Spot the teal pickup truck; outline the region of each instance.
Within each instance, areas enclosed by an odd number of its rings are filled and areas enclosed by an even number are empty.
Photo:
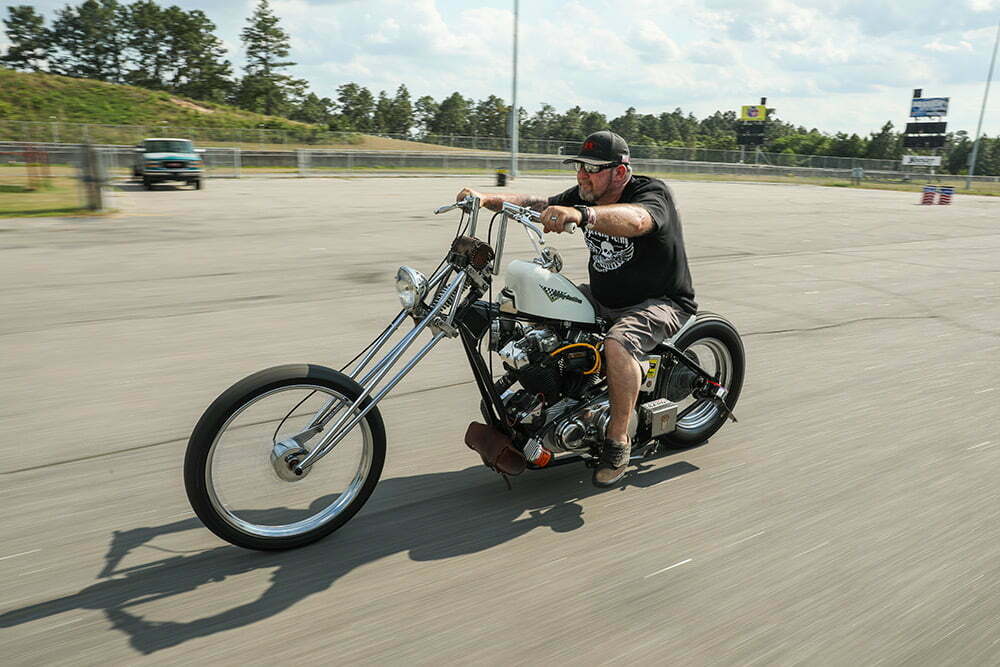
[[[195,149],[191,140],[175,138],[150,138],[135,146],[136,157],[132,172],[136,179],[141,180],[147,190],[152,189],[153,184],[168,181],[176,181],[185,182],[200,190],[203,186],[204,164],[201,155],[204,149]]]

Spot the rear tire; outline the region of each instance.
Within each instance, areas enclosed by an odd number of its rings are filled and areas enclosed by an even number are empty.
[[[384,465],[386,442],[384,425],[378,410],[374,407],[348,435],[352,445],[360,438],[361,443],[358,465],[341,467],[339,456],[347,439],[323,458],[299,480],[282,480],[272,467],[272,430],[278,443],[298,430],[292,427],[279,436],[278,431],[308,398],[321,404],[329,398],[342,398],[348,405],[364,393],[362,387],[344,374],[321,366],[296,364],[269,368],[245,378],[221,394],[204,413],[191,434],[184,463],[184,481],[191,507],[209,530],[233,545],[255,550],[282,550],[305,546],[334,532],[358,512],[373,492]],[[350,480],[343,491],[325,486],[331,476]],[[293,408],[257,413],[258,406],[272,403]],[[313,406],[289,421],[308,422]],[[241,475],[228,477],[227,466],[236,466]],[[305,445],[314,447],[323,436],[317,435]],[[244,491],[235,485],[245,479],[248,490]],[[309,394],[296,404],[297,392]],[[289,393],[294,397],[284,402],[281,394]],[[363,410],[371,398],[367,398],[358,407]],[[250,421],[241,425],[241,416]]]
[[[745,352],[740,336],[732,324],[717,314],[704,311],[696,316],[696,321],[675,343],[675,347],[698,358],[699,365],[719,378],[728,391],[725,403],[730,410],[734,410],[742,389],[745,375]],[[660,438],[661,443],[673,449],[687,448],[704,443],[726,423],[728,415],[713,402],[704,400],[687,402],[696,404],[684,419],[678,421],[676,429]],[[670,373],[660,379],[657,389],[657,398],[666,397],[668,384],[674,373],[683,372],[687,369],[679,364],[672,368]]]

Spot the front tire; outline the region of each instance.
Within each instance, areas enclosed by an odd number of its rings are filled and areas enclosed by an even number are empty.
[[[705,312],[696,315],[696,322],[673,344],[716,378],[728,391],[725,402],[730,411],[734,410],[742,389],[745,375],[745,352],[740,336],[732,324],[717,314]],[[712,401],[705,399],[698,400],[689,395],[682,399],[667,394],[678,391],[678,380],[684,381],[686,375],[693,378],[693,373],[679,363],[658,382],[657,396],[680,401],[681,411],[687,410],[685,417],[679,419],[675,430],[661,437],[660,441],[668,447],[677,449],[690,447],[704,443],[724,425],[728,418],[727,413]]]
[[[302,478],[296,478],[275,464],[274,452],[292,436],[301,432],[323,406],[337,400],[342,413],[364,392],[360,386],[346,375],[321,366],[297,364],[269,368],[247,377],[223,392],[207,409],[195,427],[188,444],[184,466],[185,487],[193,510],[208,529],[224,540],[241,547],[260,550],[280,550],[300,547],[321,539],[341,527],[359,511],[374,490],[384,465],[386,443],[384,424],[378,410],[373,408],[330,453],[315,463]],[[302,443],[307,452],[322,439],[322,431]],[[366,397],[356,410],[366,407],[371,398]],[[339,418],[339,414],[326,424],[331,428]]]

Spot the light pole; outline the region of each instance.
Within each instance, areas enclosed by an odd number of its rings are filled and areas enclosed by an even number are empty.
[[[986,106],[996,58],[998,45],[1000,45],[1000,21],[998,21],[996,38],[987,77],[982,106],[977,126],[976,134],[973,149],[971,155],[965,187],[967,190],[971,188],[971,178],[974,174],[980,140],[980,134]]]
[[[518,24],[519,0],[514,0],[513,46],[513,65],[512,88],[511,123],[511,134],[512,138],[511,147],[511,177],[515,179],[518,175],[518,145],[519,123],[519,115],[517,103],[517,68],[518,46]]]

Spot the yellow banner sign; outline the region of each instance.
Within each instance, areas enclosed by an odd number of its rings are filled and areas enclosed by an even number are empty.
[[[767,111],[765,105],[750,105],[741,107],[741,115],[740,120],[745,121],[765,121]]]

